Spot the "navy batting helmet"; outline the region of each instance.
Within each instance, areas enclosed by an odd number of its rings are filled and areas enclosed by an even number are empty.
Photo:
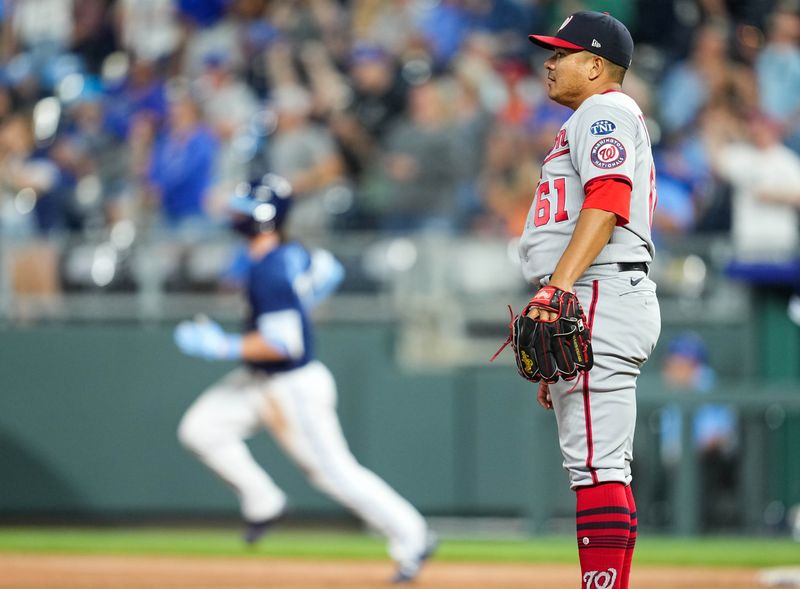
[[[263,232],[279,230],[282,226],[291,205],[292,187],[286,179],[276,174],[269,173],[253,181],[238,184],[230,201],[228,207],[235,215],[232,226],[239,232],[251,237]]]

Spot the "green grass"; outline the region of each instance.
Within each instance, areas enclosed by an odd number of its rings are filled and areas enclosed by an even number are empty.
[[[365,534],[343,532],[277,531],[264,539],[256,548],[244,547],[234,529],[118,528],[49,528],[7,527],[0,529],[0,552],[66,554],[142,555],[262,558],[331,559],[370,560],[386,558],[383,541]],[[740,567],[762,567],[800,564],[800,545],[787,539],[718,538],[686,539],[649,537],[641,539],[637,547],[636,560],[639,565]],[[453,561],[524,563],[574,563],[576,559],[575,540],[564,535],[522,540],[488,541],[484,540],[444,539],[436,560]]]

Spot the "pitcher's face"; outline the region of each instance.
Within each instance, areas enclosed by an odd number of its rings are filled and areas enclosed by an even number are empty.
[[[590,81],[590,72],[594,55],[582,50],[573,50],[561,48],[555,48],[552,56],[547,59],[544,63],[546,71],[546,85],[549,98],[562,105],[575,109],[580,103],[580,99],[586,94],[586,86]]]

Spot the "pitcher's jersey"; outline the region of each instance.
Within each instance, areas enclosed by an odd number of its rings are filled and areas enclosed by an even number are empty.
[[[584,203],[586,185],[597,179],[610,178],[622,180],[632,187],[628,219],[619,218],[610,240],[592,264],[627,262],[652,262],[654,250],[650,230],[653,211],[656,204],[655,174],[650,141],[641,111],[633,99],[621,92],[613,91],[587,98],[565,123],[556,137],[554,146],[543,162],[540,179],[519,245],[519,252],[525,279],[533,284],[552,273],[571,238],[580,212]]]

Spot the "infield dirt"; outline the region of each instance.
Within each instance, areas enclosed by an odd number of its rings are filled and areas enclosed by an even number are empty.
[[[387,580],[392,572],[392,564],[387,561],[312,561],[298,560],[150,557],[0,554],[0,589],[358,589],[389,588]],[[578,586],[576,567],[568,565],[455,563],[433,561],[426,567],[413,587],[417,589],[574,589]],[[631,584],[637,589],[759,589],[754,569],[721,569],[640,567],[635,569]]]

